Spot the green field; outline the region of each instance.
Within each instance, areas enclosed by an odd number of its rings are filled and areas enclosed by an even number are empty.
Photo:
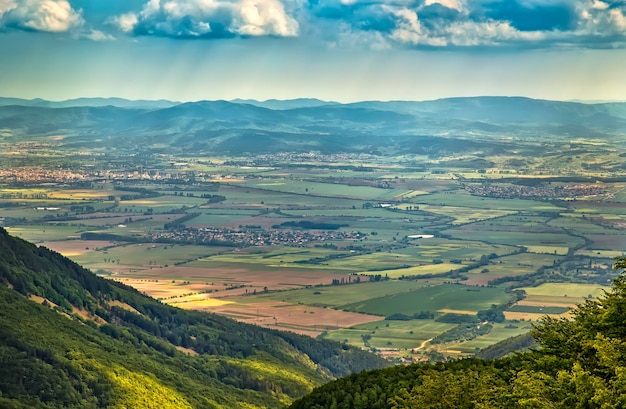
[[[406,254],[418,260],[425,262],[432,262],[433,259],[439,259],[447,261],[456,260],[460,260],[462,264],[470,264],[478,260],[484,255],[496,254],[500,256],[512,253],[518,250],[516,247],[503,245],[495,245],[484,243],[479,241],[463,240],[452,240],[435,237],[430,239],[418,239],[409,241],[410,245],[402,249],[396,251],[397,253]]]
[[[377,348],[397,348],[406,349],[419,348],[422,343],[445,331],[454,327],[454,324],[439,323],[432,320],[388,321],[383,320],[327,333],[324,338],[343,342],[347,340],[347,343],[359,346],[364,346],[363,336],[371,336],[367,343],[372,347]]]
[[[473,196],[466,192],[462,191],[455,191],[454,193],[450,192],[416,196],[412,201],[413,203],[444,206],[454,206],[481,209],[494,209],[508,211],[529,211],[552,212],[565,210],[565,208],[559,207],[546,202],[532,200],[516,199],[497,199],[486,197]]]
[[[120,201],[119,208],[125,212],[146,212],[150,209],[152,209],[156,212],[170,212],[170,211],[198,206],[205,203],[205,199],[192,197],[174,196],[158,196],[160,197],[151,198]]]
[[[493,324],[493,328],[487,334],[479,336],[471,340],[460,342],[454,342],[446,344],[445,347],[450,350],[458,350],[464,353],[475,353],[477,349],[482,349],[508,338],[523,334],[529,332],[533,327],[527,323],[521,322],[505,322],[503,323],[497,323]]]
[[[231,250],[222,254],[218,254],[197,260],[187,265],[194,267],[205,267],[212,264],[219,265],[243,265],[262,266],[274,268],[282,268],[291,267],[301,269],[319,269],[322,267],[317,264],[299,263],[318,258],[322,258],[332,255],[350,255],[345,251],[339,251],[322,248],[303,248],[271,246],[262,248],[256,246],[255,251],[247,252]],[[353,271],[352,269],[337,267],[325,267],[325,269]]]
[[[584,240],[580,237],[569,235],[565,233],[520,232],[513,229],[507,231],[481,230],[473,230],[468,226],[464,229],[454,229],[446,230],[445,233],[451,235],[453,238],[463,240],[482,240],[488,243],[500,244],[516,246],[533,246],[542,245],[573,248],[585,244]]]
[[[473,287],[456,284],[443,284],[434,286],[425,287],[411,291],[375,298],[361,302],[345,304],[338,307],[345,310],[387,316],[396,313],[401,313],[409,315],[422,311],[436,311],[447,309],[475,312],[484,309],[488,309],[491,305],[503,303],[513,299],[513,295],[505,293],[501,288],[483,287]]]
[[[363,302],[375,298],[416,290],[432,284],[433,280],[410,281],[388,280],[390,281],[372,282],[363,282],[359,284],[331,286],[320,288],[315,287],[307,289],[285,291],[257,297],[260,300],[273,300],[315,306],[336,308],[349,303]],[[352,280],[357,279],[354,276]]]
[[[13,234],[36,243],[49,243],[88,267],[121,273],[119,277],[168,283],[214,279],[220,283],[218,304],[229,302],[255,311],[258,305],[275,304],[283,308],[318,307],[331,314],[348,314],[341,310],[385,316],[430,311],[439,315],[449,311],[470,314],[514,299],[504,288],[522,286],[528,297],[507,311],[511,318],[537,319],[542,313],[559,313],[590,296],[601,297],[602,287],[594,283],[607,283],[618,274],[611,270],[611,262],[626,251],[626,192],[620,171],[578,169],[582,163],[597,164],[595,145],[578,146],[577,159],[566,160],[561,147],[537,148],[535,142],[516,141],[505,154],[471,151],[444,155],[404,152],[396,156],[378,154],[349,156],[314,153],[291,156],[202,157],[190,152],[141,158],[141,166],[152,175],[176,174],[176,178],[114,178],[103,181],[92,175],[93,182],[22,185],[0,184],[0,222]],[[414,348],[452,326],[430,320],[406,321],[385,321],[332,331],[329,324],[325,337],[363,346],[362,335],[372,335],[369,345],[376,348]],[[495,325],[490,333],[469,341],[447,344],[442,347],[467,353],[528,330],[526,326],[514,322]],[[181,244],[202,242],[203,227],[225,232],[240,229],[241,236],[261,232],[278,241],[245,243],[233,239],[223,247]],[[343,225],[333,232],[347,235],[342,238],[304,229],[272,228],[280,223],[301,221]],[[114,234],[93,245],[77,238],[86,231]],[[578,197],[541,196],[562,187],[583,190]],[[122,169],[137,169],[138,157],[116,158]],[[621,147],[610,153],[610,161],[620,161]],[[491,162],[484,173],[475,166],[476,161]],[[171,223],[192,213],[198,215],[178,225]],[[559,283],[544,283],[546,277],[558,277]],[[226,198],[210,204],[210,194]],[[287,275],[296,279],[282,286]],[[227,289],[233,283],[247,286]],[[97,160],[89,166],[101,167]],[[193,172],[195,179],[184,179]],[[497,287],[488,286],[498,279]]]
[[[82,231],[83,231],[80,227],[72,226],[35,225],[23,225],[25,226],[13,227],[8,227],[7,231],[11,234],[21,238],[35,243],[39,243],[45,241],[50,241],[69,240],[79,238]]]
[[[470,272],[476,274],[498,275],[501,274],[511,276],[531,273],[544,266],[549,267],[561,259],[562,257],[551,254],[539,254],[526,252],[503,257],[492,260],[488,265],[482,266]],[[482,273],[485,269],[489,272]]]
[[[553,314],[560,315],[570,310],[566,307],[548,306],[536,306],[520,305],[516,305],[511,307],[506,311],[517,312],[531,313],[542,314]]]
[[[251,183],[245,183],[244,186],[246,186],[273,191],[320,196],[369,199],[390,200],[407,192],[406,191],[389,189],[383,189],[366,186],[352,186],[335,183],[325,183],[286,179],[283,180],[267,182],[263,181]]]
[[[117,264],[121,264],[127,266],[148,267],[152,266],[154,267],[185,262],[218,253],[226,250],[226,248],[188,245],[140,244],[134,244],[132,245],[121,245],[103,250],[86,253],[82,255],[74,257],[77,262],[86,266],[95,265],[101,265],[105,259]]]
[[[514,213],[514,211],[508,210],[491,209],[482,207],[480,208],[462,207],[458,206],[424,205],[420,206],[420,210],[433,213],[439,215],[450,217],[454,219],[453,225],[459,224],[472,223],[478,221],[500,217]]]

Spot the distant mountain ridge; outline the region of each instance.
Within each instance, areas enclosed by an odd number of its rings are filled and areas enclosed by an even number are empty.
[[[301,108],[307,108],[340,104],[332,101],[325,101],[313,98],[297,98],[299,99],[283,100],[272,99],[261,101],[250,99],[234,99],[229,102],[253,105],[274,110],[281,110]]]
[[[271,100],[262,102],[249,100],[188,102],[179,104],[169,101],[133,101],[102,99],[74,100],[63,104],[90,104],[85,106],[48,107],[45,102],[34,100],[25,105],[15,105],[21,101],[5,100],[9,105],[0,106],[0,125],[9,141],[64,134],[63,142],[88,149],[112,144],[122,149],[141,146],[148,150],[169,149],[228,154],[237,153],[270,153],[284,151],[356,152],[375,153],[380,151],[406,153],[428,153],[432,146],[442,146],[447,150],[483,144],[486,149],[499,149],[497,142],[502,136],[541,141],[551,138],[623,138],[626,134],[626,103],[588,104],[539,100],[520,97],[462,97],[419,102],[403,101],[368,101],[345,104],[309,99],[282,101]],[[458,140],[451,144],[450,137]]]
[[[83,107],[87,106],[96,107],[113,106],[123,108],[131,108],[156,109],[165,108],[179,104],[179,102],[164,100],[129,100],[121,98],[79,98],[60,101],[50,101],[38,98],[34,99],[25,99],[0,97],[0,106],[13,105],[36,107],[54,108]]]

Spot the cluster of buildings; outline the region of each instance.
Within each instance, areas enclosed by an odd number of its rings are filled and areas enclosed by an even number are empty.
[[[49,169],[25,167],[16,167],[12,168],[0,168],[0,181],[7,183],[22,183],[26,184],[43,183],[71,183],[88,180],[88,178],[81,173],[66,169]]]
[[[240,246],[257,246],[280,245],[297,246],[309,243],[333,240],[356,240],[363,237],[363,233],[332,230],[332,231],[317,230],[277,229],[266,230],[262,229],[246,229],[234,230],[216,227],[209,228],[186,228],[179,230],[150,232],[148,238],[154,241],[167,240],[200,243],[221,243]]]
[[[533,186],[515,185],[493,184],[467,184],[463,187],[473,195],[480,196],[500,198],[548,198],[550,199],[563,198],[561,199],[597,196],[604,194],[604,190],[601,185],[590,185],[586,184],[568,185],[550,185]]]
[[[248,159],[239,159],[226,162],[227,165],[244,165],[246,166],[269,165],[281,163],[290,163],[288,164],[313,162],[318,163],[331,163],[354,162],[361,163],[366,160],[374,158],[374,155],[361,153],[347,153],[323,154],[315,152],[295,153],[280,152],[269,154],[260,154]]]

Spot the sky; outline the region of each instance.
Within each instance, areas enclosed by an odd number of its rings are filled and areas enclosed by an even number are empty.
[[[167,99],[177,101],[248,99],[289,99],[305,97],[344,102],[367,100],[426,100],[458,96],[503,95],[559,100],[626,100],[626,1],[610,0],[0,0],[0,96],[60,100],[82,97],[119,97],[131,99]]]

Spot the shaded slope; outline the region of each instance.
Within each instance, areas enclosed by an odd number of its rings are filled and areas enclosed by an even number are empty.
[[[159,407],[245,407],[247,403],[257,407],[276,407],[308,392],[312,387],[332,378],[368,368],[385,366],[386,362],[370,354],[335,343],[321,342],[305,337],[242,324],[219,316],[179,309],[164,305],[124,285],[100,278],[58,254],[12,237],[0,229],[0,363],[0,407],[105,407],[125,404],[129,407],[148,407],[139,402],[159,402]],[[26,296],[44,303],[40,306]]]

